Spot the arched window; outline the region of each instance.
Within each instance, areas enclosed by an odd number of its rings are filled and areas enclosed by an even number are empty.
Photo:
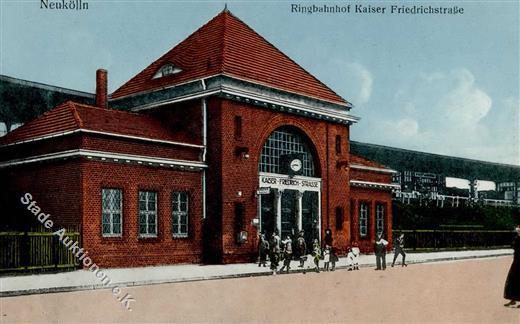
[[[175,74],[181,72],[182,70],[174,65],[170,63],[167,63],[161,67],[155,74],[153,77],[153,79]]]
[[[259,166],[259,172],[278,173],[282,173],[281,157],[288,154],[301,154],[303,157],[303,176],[316,177],[314,158],[307,139],[301,132],[291,127],[282,127],[274,131],[267,139],[262,149]]]

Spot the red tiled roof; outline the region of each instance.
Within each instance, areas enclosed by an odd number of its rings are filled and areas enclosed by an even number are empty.
[[[68,101],[45,113],[41,116],[25,124],[0,138],[0,145],[4,145],[46,136],[82,129],[116,134],[142,137],[161,140],[181,142],[187,142],[184,137],[170,129],[159,120],[151,116],[124,111],[107,109],[86,105]]]
[[[112,94],[112,98],[118,98],[128,95],[176,84],[190,80],[222,73],[251,81],[260,83],[283,90],[341,104],[347,103],[344,99],[318,80],[248,26],[229,12],[225,10],[211,20],[183,41],[135,76]],[[182,69],[180,73],[156,79],[152,79],[155,73],[168,62]]]
[[[391,170],[391,169],[383,165],[370,160],[364,158],[360,156],[350,153],[350,164],[356,164],[364,166],[386,169]]]

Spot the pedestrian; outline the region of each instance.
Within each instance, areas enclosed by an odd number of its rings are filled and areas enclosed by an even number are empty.
[[[325,244],[325,248],[326,250],[328,245],[329,261],[331,264],[331,271],[334,271],[336,262],[339,260],[337,254],[336,255],[336,250],[333,244],[333,238],[331,230],[328,227],[325,232],[325,240],[324,238]]]
[[[263,235],[263,232],[260,236],[258,247],[259,258],[259,262],[258,266],[261,267],[261,266],[266,267],[267,256],[269,252],[269,243],[266,238],[264,233]]]
[[[325,231],[324,245],[332,246],[333,244],[333,239],[331,230],[328,227]]]
[[[399,237],[395,240],[394,245],[394,254],[393,261],[391,266],[394,267],[396,259],[397,259],[398,255],[402,254],[402,267],[408,266],[405,262],[406,255],[404,251],[404,235],[402,232]]]
[[[520,225],[517,225],[515,228],[516,233],[513,242],[513,246],[514,252],[513,261],[508,274],[505,285],[504,292],[504,298],[510,300],[508,303],[504,304],[504,306],[511,306],[516,305],[516,302],[520,301]],[[516,308],[520,308],[519,304]]]
[[[270,262],[270,268],[273,272],[273,275],[276,275],[278,266],[279,265],[280,251],[280,238],[278,235],[278,231],[276,228],[275,230],[272,234],[269,244],[270,256],[269,254]]]
[[[285,268],[288,274],[290,270],[290,261],[291,263],[293,253],[292,248],[292,240],[289,234],[286,238],[283,242],[282,240],[283,248],[283,255],[284,259],[282,268],[280,270],[281,273]]]
[[[376,269],[374,270],[386,270],[386,247],[389,243],[387,241],[383,239],[383,235],[384,234],[380,233],[377,236],[377,241],[375,241],[374,248],[375,253],[376,257]]]
[[[315,267],[316,272],[318,273],[320,272],[319,265],[319,261],[321,257],[321,250],[320,245],[318,239],[314,239],[313,246],[313,259]]]
[[[359,270],[359,259],[360,251],[358,245],[357,247],[357,242],[353,242],[352,244],[353,245],[348,248],[347,259],[349,267],[348,270],[349,271],[355,270]]]
[[[323,250],[323,254],[324,266],[323,270],[325,271],[329,271],[330,255],[330,246],[326,245],[324,249]]]
[[[305,262],[307,258],[307,253],[306,244],[304,236],[304,232],[305,231],[301,230],[298,237],[297,242],[297,251],[300,263],[298,267],[299,267],[303,268]]]

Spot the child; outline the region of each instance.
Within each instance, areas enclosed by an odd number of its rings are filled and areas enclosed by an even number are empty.
[[[335,271],[335,265],[339,260],[338,256],[334,247],[331,247],[330,250],[330,261],[332,266],[331,271]]]
[[[286,240],[282,241],[284,249],[283,252],[284,258],[283,265],[279,272],[281,272],[286,268],[287,273],[289,273],[290,269],[290,263],[292,259],[292,240],[290,236],[291,235],[287,235]]]
[[[306,243],[304,238],[304,234],[303,229],[301,232],[300,230],[299,236],[297,240],[297,251],[300,263],[299,267],[303,268],[304,266],[304,264],[307,258],[306,253],[307,255],[306,247]]]
[[[321,250],[320,245],[318,239],[314,239],[313,248],[313,258],[316,272],[318,273],[320,272],[319,265],[319,261],[321,257]]]
[[[348,271],[357,270],[359,270],[359,263],[358,259],[360,252],[359,248],[358,248],[356,243],[354,243],[353,246],[348,248],[348,252],[347,257],[349,265]]]
[[[326,245],[324,250],[323,252],[324,266],[323,270],[325,271],[329,271],[329,265],[331,257],[330,252],[330,246]]]

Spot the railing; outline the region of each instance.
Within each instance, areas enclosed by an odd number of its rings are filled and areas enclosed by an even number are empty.
[[[509,230],[492,230],[470,229],[443,229],[439,230],[393,230],[393,236],[397,237],[403,232],[405,240],[405,249],[420,250],[445,250],[456,249],[499,248],[510,247],[514,236],[513,232]]]
[[[497,207],[503,206],[508,207],[516,206],[513,200],[498,199],[479,199],[460,196],[455,196],[445,195],[434,192],[426,193],[426,194],[415,191],[409,192],[405,192],[397,190],[393,192],[393,200],[403,203],[411,204],[413,202],[417,203],[420,205],[424,204],[429,205],[433,204],[438,207],[454,207],[465,206],[477,203]]]
[[[50,232],[37,231],[35,232],[27,232],[11,231],[9,232],[0,232],[0,272],[34,271],[58,269],[76,268],[79,266],[79,262],[75,256],[59,241],[59,237]],[[71,240],[80,242],[80,233],[77,231],[66,231]]]

